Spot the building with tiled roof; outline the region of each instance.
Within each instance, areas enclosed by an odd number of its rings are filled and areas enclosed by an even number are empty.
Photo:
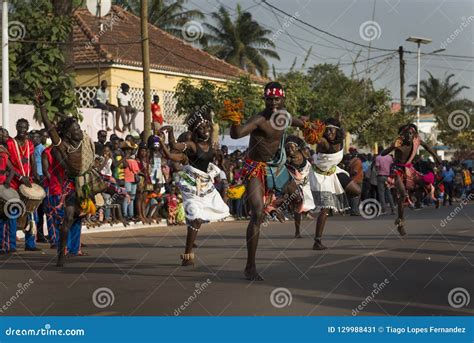
[[[139,109],[143,109],[143,84],[140,18],[118,6],[112,6],[111,11],[103,18],[101,27],[97,17],[93,16],[87,9],[78,9],[74,15],[74,60],[76,71],[76,90],[83,107],[90,107],[90,100],[99,84],[99,80],[107,79],[111,98],[110,102],[116,104],[116,94],[121,83],[129,83],[132,96],[132,103]],[[152,93],[160,95],[163,110],[170,123],[180,118],[171,118],[175,103],[173,97],[175,87],[181,79],[186,77],[196,81],[204,79],[218,83],[222,83],[248,73],[195,47],[189,43],[174,36],[154,26],[149,23],[150,81]],[[253,80],[257,83],[264,83],[264,79],[252,76]]]

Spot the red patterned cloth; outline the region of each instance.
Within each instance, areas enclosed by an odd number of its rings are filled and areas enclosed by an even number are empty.
[[[20,177],[25,176],[29,177],[32,183],[31,168],[32,160],[34,152],[34,146],[32,142],[27,139],[23,147],[22,147],[16,142],[14,138],[9,138],[7,141],[7,147],[10,157],[11,163],[16,173],[12,180],[11,185],[12,189],[18,190],[20,185]]]

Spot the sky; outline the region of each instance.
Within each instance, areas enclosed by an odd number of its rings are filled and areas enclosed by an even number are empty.
[[[377,88],[385,87],[389,89],[394,100],[400,99],[400,81],[398,53],[391,54],[386,51],[378,51],[372,48],[397,49],[401,44],[405,50],[416,51],[416,44],[405,41],[410,35],[431,39],[432,43],[422,46],[422,52],[429,53],[443,48],[447,49],[434,55],[421,57],[421,80],[428,76],[427,71],[440,78],[447,74],[455,73],[454,81],[471,88],[463,91],[462,96],[474,100],[474,0],[301,0],[267,0],[267,2],[289,14],[288,17],[258,0],[188,0],[187,7],[209,13],[216,11],[222,4],[235,17],[235,10],[237,3],[250,12],[255,20],[274,33],[268,37],[274,41],[280,60],[269,59],[270,65],[274,64],[277,72],[287,72],[296,58],[295,70],[300,70],[308,49],[312,46],[312,52],[306,64],[306,69],[314,64],[327,63],[340,63],[343,70],[348,75],[353,71],[352,62],[357,59],[356,72],[358,77],[371,78]],[[405,96],[410,84],[415,84],[417,79],[417,63],[416,54],[406,54],[405,87]],[[297,19],[350,41],[372,47],[361,47],[326,35],[296,20]],[[465,59],[442,56],[443,54],[469,56]],[[205,20],[210,20],[208,15]]]

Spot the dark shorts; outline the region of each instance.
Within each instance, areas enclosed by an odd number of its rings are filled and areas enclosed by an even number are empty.
[[[114,112],[116,109],[116,107],[111,105],[104,104],[99,102],[97,102],[95,108],[102,109],[100,110],[105,110],[110,112]]]

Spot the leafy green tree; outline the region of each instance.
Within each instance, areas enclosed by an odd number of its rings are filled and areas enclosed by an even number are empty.
[[[286,98],[285,102],[287,110],[291,115],[304,116],[315,118],[316,114],[314,104],[315,106],[316,93],[312,90],[310,78],[307,75],[297,71],[292,71],[281,75],[278,79],[285,87]]]
[[[10,15],[10,23],[14,21],[19,22],[21,33],[18,40],[11,41],[9,54],[10,62],[10,100],[14,103],[33,103],[34,90],[39,87],[44,89],[44,93],[46,100],[46,106],[53,120],[55,113],[60,112],[78,116],[77,107],[78,103],[74,90],[74,74],[65,72],[65,59],[62,47],[63,43],[67,41],[72,28],[71,18],[67,16],[58,16],[54,15],[52,2],[47,0],[34,0],[34,6],[29,2],[19,1],[13,1],[14,10]],[[39,114],[35,113],[35,119],[39,121]]]
[[[236,12],[236,19],[233,21],[228,11],[222,6],[210,16],[215,20],[215,25],[207,23],[203,25],[211,32],[206,36],[207,42],[205,50],[219,58],[222,59],[251,73],[266,76],[268,72],[269,66],[266,58],[269,57],[279,60],[279,56],[275,50],[275,43],[267,36],[272,32],[266,29],[253,19],[251,13],[242,11],[240,5],[237,5]]]
[[[410,121],[410,116],[399,113],[390,113],[390,92],[385,89],[375,90],[371,80],[359,80],[350,78],[343,73],[337,65],[327,64],[319,64],[309,69],[307,73],[291,71],[278,77],[286,89],[286,102],[288,111],[294,115],[303,115],[315,119],[325,119],[329,117],[340,117],[343,126],[348,132],[357,136],[358,143],[365,146],[371,146],[376,142],[383,145],[395,137],[399,125]]]
[[[249,76],[246,75],[234,80],[230,80],[225,85],[220,85],[204,80],[197,84],[193,84],[189,79],[182,79],[176,87],[174,96],[177,101],[176,110],[179,115],[188,115],[194,111],[205,106],[210,107],[216,115],[215,119],[221,126],[226,127],[228,123],[219,121],[219,114],[223,107],[223,103],[225,99],[236,100],[240,98],[244,101],[245,106],[243,110],[244,117],[247,118],[254,114],[258,113],[263,107],[262,94],[262,90],[260,86],[253,84]]]
[[[177,101],[176,110],[179,116],[186,116],[203,107],[209,107],[215,111],[219,108],[220,105],[218,101],[218,87],[217,85],[206,80],[202,80],[199,84],[193,84],[190,79],[185,78],[180,81],[176,87],[174,97]]]

